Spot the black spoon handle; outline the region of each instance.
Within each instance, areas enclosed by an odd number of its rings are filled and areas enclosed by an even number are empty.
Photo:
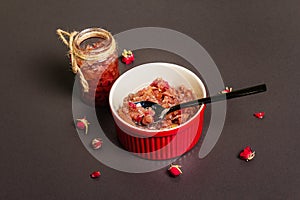
[[[176,105],[170,108],[170,110],[166,113],[169,113],[183,108],[200,105],[203,104],[207,104],[213,102],[221,101],[223,100],[235,98],[245,96],[254,94],[262,92],[265,92],[267,89],[266,84],[261,84],[259,85],[250,87],[234,91],[226,93],[200,99],[191,101]]]

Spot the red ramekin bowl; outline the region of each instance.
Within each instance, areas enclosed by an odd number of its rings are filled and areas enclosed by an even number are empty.
[[[152,81],[159,77],[167,81],[171,86],[176,87],[182,85],[193,90],[197,98],[202,98],[206,97],[206,91],[204,85],[198,76],[189,70],[181,66],[175,64],[158,62],[144,64],[134,67],[123,74],[117,79],[110,90],[109,101],[110,108],[115,122],[118,138],[122,146],[127,150],[143,158],[154,160],[162,160],[171,159],[180,156],[193,148],[197,144],[202,132],[205,105],[201,105],[196,114],[186,122],[176,127],[162,130],[147,130],[131,125],[126,122],[119,116],[117,110],[123,105],[123,100],[128,94],[137,92],[139,90],[151,84]]]

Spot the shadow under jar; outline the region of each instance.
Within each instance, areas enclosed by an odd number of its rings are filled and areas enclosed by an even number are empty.
[[[75,55],[76,62],[88,84],[88,91],[85,91],[82,87],[82,99],[86,104],[98,106],[103,106],[108,105],[108,99],[110,90],[112,86],[115,81],[119,76],[118,59],[118,54],[115,41],[112,35],[107,31],[103,29],[99,28],[91,28],[83,30],[74,37],[73,47],[73,51]]]

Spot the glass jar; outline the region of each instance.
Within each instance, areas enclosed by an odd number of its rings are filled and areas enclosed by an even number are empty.
[[[75,35],[73,39],[71,53],[72,65],[74,65],[74,60],[79,69],[81,74],[85,80],[87,85],[81,84],[82,88],[82,100],[86,103],[90,105],[101,106],[108,104],[108,98],[110,90],[112,86],[115,81],[119,76],[118,59],[118,54],[117,50],[116,43],[112,35],[107,31],[103,29],[99,28],[90,28],[82,31]]]

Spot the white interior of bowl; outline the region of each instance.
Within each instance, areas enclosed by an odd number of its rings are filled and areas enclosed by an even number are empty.
[[[201,98],[206,97],[206,91],[203,83],[194,73],[187,69],[181,66],[175,64],[158,62],[139,65],[129,70],[123,74],[116,80],[111,89],[109,97],[109,102],[113,115],[125,124],[134,128],[145,131],[145,130],[137,127],[132,126],[127,123],[118,115],[117,110],[123,105],[123,100],[128,94],[137,92],[139,90],[151,84],[155,79],[160,77],[168,82],[170,86],[175,87],[182,85],[188,88],[193,90],[197,98]],[[150,132],[154,131],[157,132],[157,130],[146,130]],[[202,105],[198,112],[203,109],[203,105]]]

